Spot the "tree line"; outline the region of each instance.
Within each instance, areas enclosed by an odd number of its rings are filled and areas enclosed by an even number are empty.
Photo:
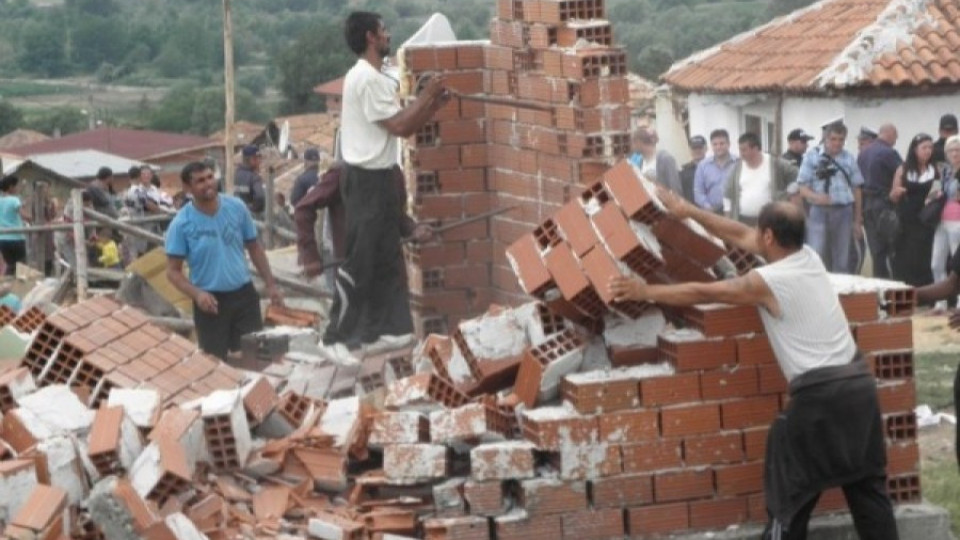
[[[208,0],[66,0],[54,5],[27,0],[0,0],[0,65],[6,77],[56,78],[80,76],[95,77],[98,82],[172,88],[160,104],[146,104],[132,121],[151,128],[198,132],[214,131],[220,127],[223,57],[221,3]],[[355,60],[343,44],[341,21],[349,10],[368,9],[381,13],[390,26],[395,47],[413,33],[433,11],[447,15],[460,39],[482,39],[488,36],[488,24],[496,9],[494,0],[244,0],[234,2],[235,57],[238,68],[238,117],[260,122],[277,113],[288,114],[322,110],[322,102],[311,91],[315,85],[341,76]],[[631,70],[655,80],[672,62],[766,21],[776,15],[810,4],[813,0],[607,0],[608,18],[613,21],[615,41],[629,50]],[[281,101],[274,107],[264,106],[264,97],[271,87],[280,91]]]

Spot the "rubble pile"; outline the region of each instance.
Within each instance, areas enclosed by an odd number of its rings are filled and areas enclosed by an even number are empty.
[[[717,278],[761,263],[724,247],[688,223],[669,217],[632,167],[622,163],[507,250],[524,289],[537,300],[514,308],[493,306],[482,316],[461,321],[450,335],[431,334],[414,348],[368,355],[360,364],[344,365],[321,355],[314,328],[279,327],[248,337],[245,351],[268,366],[262,373],[241,371],[200,353],[191,342],[154,326],[138,311],[101,297],[45,314],[36,308],[8,321],[1,331],[24,341],[21,364],[0,374],[0,518],[8,538],[321,538],[619,538],[716,529],[765,519],[762,479],[767,425],[787,403],[786,385],[754,308],[711,305],[667,312],[654,305],[615,303],[604,290],[610,274],[631,273],[653,282]],[[890,494],[898,503],[920,501],[911,323],[915,291],[895,283],[837,275],[833,282],[859,345],[878,377],[888,442]],[[837,511],[845,505],[840,491],[823,496],[817,511]]]

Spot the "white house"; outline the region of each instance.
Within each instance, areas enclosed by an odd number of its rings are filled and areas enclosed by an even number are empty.
[[[898,127],[900,138],[897,147],[903,154],[912,136],[923,131],[937,138],[939,116],[948,112],[960,115],[960,2],[956,0],[822,0],[674,64],[662,78],[674,96],[686,96],[689,113],[689,134],[705,135],[715,128],[727,128],[734,143],[739,135],[747,131],[760,133],[766,149],[780,150],[786,147],[786,134],[796,127],[818,136],[821,125],[841,117],[852,133],[847,142],[848,150],[856,150],[856,134],[862,126],[875,130],[881,123],[890,122]],[[678,115],[658,114],[658,120],[668,124]],[[663,125],[661,131],[675,130],[675,126]]]

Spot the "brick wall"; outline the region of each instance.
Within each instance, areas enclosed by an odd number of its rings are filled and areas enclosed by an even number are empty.
[[[464,95],[481,95],[502,100],[497,104],[456,97],[409,141],[406,167],[408,187],[413,199],[413,214],[420,220],[447,223],[504,207],[515,207],[509,212],[444,234],[442,244],[410,249],[408,265],[415,314],[420,332],[442,332],[458,320],[481,313],[492,302],[515,305],[524,299],[504,253],[508,246],[576,196],[611,165],[629,152],[630,115],[625,50],[612,46],[612,32],[601,0],[498,2],[496,16],[490,23],[490,42],[467,42],[445,46],[408,47],[402,60],[405,88],[415,89],[421,75],[443,73],[449,87]]]

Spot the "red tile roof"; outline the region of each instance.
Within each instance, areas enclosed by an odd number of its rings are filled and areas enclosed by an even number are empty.
[[[135,160],[142,160],[147,157],[183,149],[200,147],[211,143],[208,138],[197,136],[163,132],[106,127],[8,149],[11,153],[27,156],[50,153],[58,153],[77,150],[97,150]]]
[[[824,0],[771,22],[677,63],[663,76],[663,80],[676,88],[696,92],[730,93],[768,91],[817,92],[829,89],[888,86],[908,87],[960,84],[960,7],[956,0]]]
[[[342,95],[344,78],[342,77],[319,85],[313,88],[314,93],[322,95]]]

